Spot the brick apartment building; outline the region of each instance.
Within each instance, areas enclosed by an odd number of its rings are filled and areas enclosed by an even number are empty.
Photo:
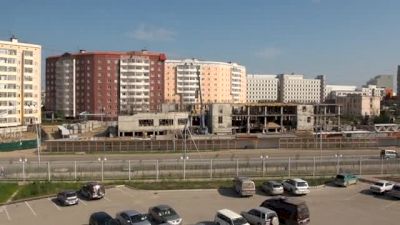
[[[143,50],[142,51],[122,52],[91,52],[81,51],[73,54],[67,53],[57,56],[51,56],[46,59],[46,93],[45,110],[61,114],[66,117],[73,118],[79,117],[80,113],[85,112],[93,115],[98,118],[102,117],[107,120],[116,120],[119,114],[131,114],[136,112],[153,111],[159,110],[164,98],[164,63],[166,59],[165,54],[161,53],[150,52]]]

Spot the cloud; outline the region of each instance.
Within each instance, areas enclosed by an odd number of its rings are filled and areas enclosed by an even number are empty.
[[[137,29],[132,32],[127,33],[128,37],[133,38],[138,40],[151,41],[170,41],[175,40],[176,34],[174,31],[169,30],[165,28],[142,24]]]
[[[256,55],[261,58],[266,59],[272,59],[277,57],[282,54],[282,51],[280,49],[273,47],[268,47],[266,48],[259,50],[261,51],[256,52]]]

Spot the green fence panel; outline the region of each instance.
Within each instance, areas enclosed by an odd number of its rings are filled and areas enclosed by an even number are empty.
[[[0,152],[13,151],[17,150],[30,149],[37,148],[37,140],[35,139],[33,140],[24,140],[12,142],[2,143],[0,143]]]

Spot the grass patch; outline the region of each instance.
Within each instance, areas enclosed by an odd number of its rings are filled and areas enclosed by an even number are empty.
[[[217,180],[213,181],[172,181],[148,182],[134,182],[124,183],[129,186],[137,189],[150,190],[164,190],[187,189],[213,189],[231,187],[233,186],[232,180]]]
[[[18,185],[15,183],[0,183],[0,203],[5,203],[12,195],[18,188]]]
[[[57,183],[47,182],[34,182],[25,185],[21,187],[18,193],[14,196],[13,200],[25,199],[26,198],[36,197],[46,195],[56,194],[61,191],[66,190],[77,190],[81,187],[81,183],[67,183],[61,182]]]

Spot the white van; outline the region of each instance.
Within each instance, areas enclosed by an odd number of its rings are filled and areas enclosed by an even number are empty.
[[[397,152],[394,150],[383,149],[382,151],[381,149],[380,157],[383,159],[388,159],[397,158],[399,157]]]
[[[228,209],[222,209],[218,211],[217,212],[214,219],[214,223],[218,225],[250,225],[241,215]]]
[[[246,177],[235,177],[234,182],[233,180],[235,192],[236,191],[240,196],[251,196],[255,194],[256,193],[256,189],[255,184],[252,180]]]

